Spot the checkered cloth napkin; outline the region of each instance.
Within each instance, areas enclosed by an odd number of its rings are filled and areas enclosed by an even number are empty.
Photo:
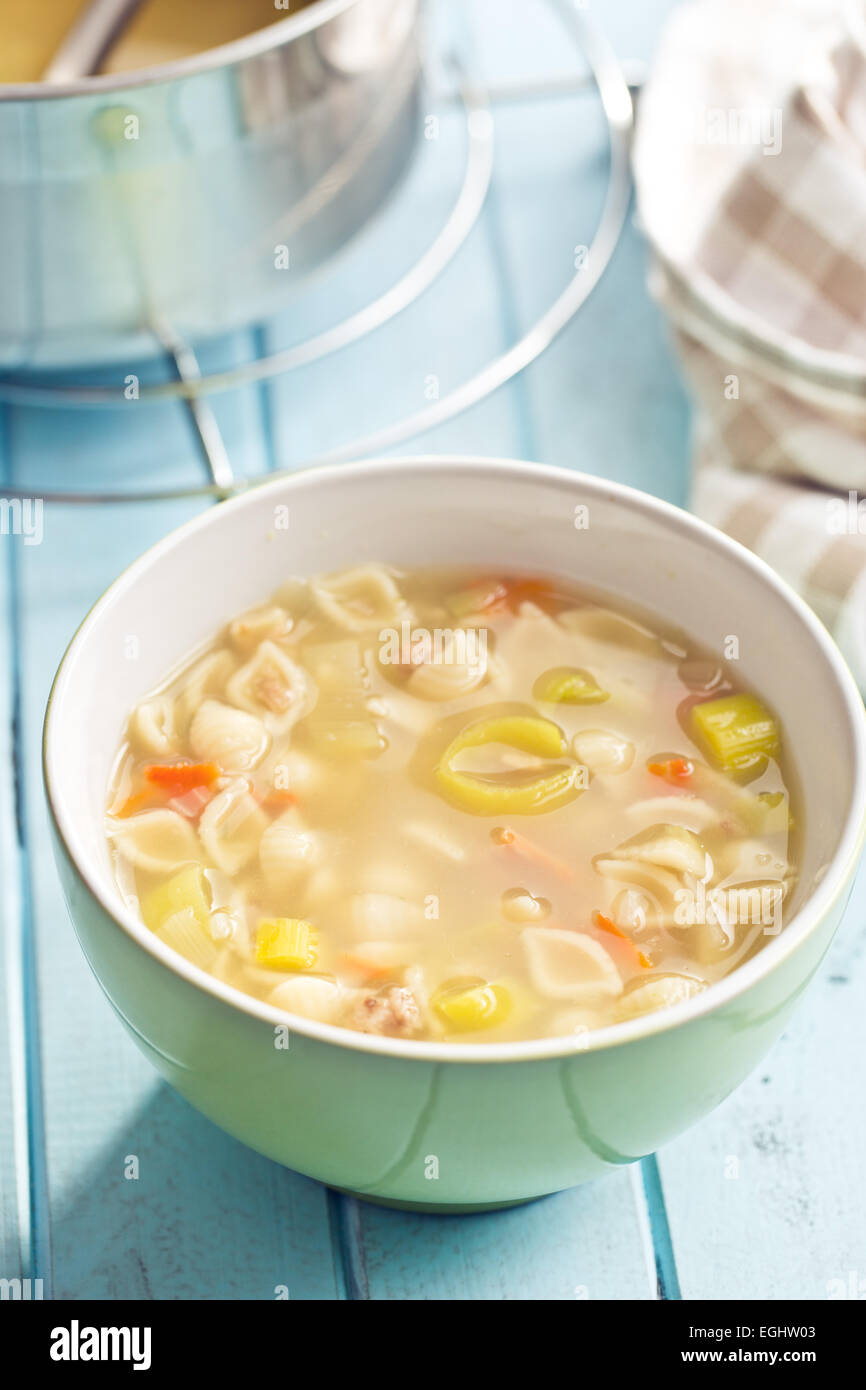
[[[803,594],[838,639],[862,688],[866,691],[866,2],[857,0],[691,0],[674,11],[640,104],[634,163],[641,220],[654,250],[651,285],[672,323],[681,361],[697,402],[692,509],[760,554]]]

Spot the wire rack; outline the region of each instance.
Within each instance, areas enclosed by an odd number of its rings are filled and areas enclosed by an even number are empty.
[[[258,477],[236,476],[211,405],[212,396],[268,381],[331,357],[383,329],[427,293],[432,294],[478,222],[490,193],[499,108],[582,92],[600,101],[607,131],[608,180],[595,232],[569,282],[520,337],[439,399],[324,452],[266,474],[269,479],[305,466],[342,462],[388,450],[454,418],[499,390],[538,358],[578,312],[606,270],[623,228],[631,197],[629,158],[633,119],[633,93],[643,74],[623,68],[580,0],[538,0],[557,11],[574,54],[574,73],[484,86],[458,51],[436,54],[440,76],[428,82],[428,102],[444,114],[457,110],[464,130],[462,172],[455,195],[430,240],[409,269],[382,292],[335,323],[288,347],[256,354],[225,369],[202,371],[196,350],[163,321],[150,324],[172,378],[140,385],[139,399],[144,405],[170,401],[188,413],[206,471],[206,481],[173,487],[59,490],[39,487],[37,479],[24,488],[3,489],[6,496],[33,497],[64,503],[123,503],[195,498],[221,500],[255,485]],[[0,401],[41,408],[116,410],[123,405],[115,377],[110,383],[55,384],[43,379],[0,376]]]

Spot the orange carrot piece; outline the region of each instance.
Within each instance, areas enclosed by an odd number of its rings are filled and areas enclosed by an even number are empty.
[[[520,604],[527,601],[532,602],[543,609],[555,600],[555,590],[552,581],[538,577],[505,579],[503,583],[506,590],[505,602],[512,612],[516,612]]]
[[[489,585],[489,591],[485,597],[479,601],[477,612],[491,612],[499,610],[507,603],[508,599],[507,581],[502,581],[498,579],[482,580],[472,586],[472,591],[482,591]]]
[[[620,929],[612,920],[596,909],[592,916],[593,923],[597,928],[610,934],[627,943],[642,968],[652,968],[652,962],[638,949],[625,932]]]
[[[550,605],[555,601],[555,590],[551,581],[543,578],[507,576],[485,578],[472,585],[471,592],[481,594],[473,611],[485,614],[497,613],[507,610],[515,614],[523,601],[532,601],[542,607]]]
[[[694,765],[690,759],[678,756],[669,758],[660,762],[648,762],[647,767],[649,772],[669,782],[679,785],[687,783],[694,773]]]
[[[361,977],[364,983],[370,983],[378,979],[382,979],[393,973],[393,967],[380,965],[367,960],[361,956],[353,953],[343,953],[338,960],[338,964],[344,968]]]
[[[259,794],[260,805],[268,811],[280,811],[289,809],[297,804],[299,799],[296,793],[288,789],[270,787],[263,794]]]
[[[183,763],[147,765],[143,770],[145,785],[136,792],[131,794],[115,814],[120,817],[127,817],[158,802],[163,803],[182,798],[192,791],[209,787],[221,774],[220,768],[214,763]]]
[[[144,775],[147,781],[158,787],[165,789],[170,796],[178,796],[198,786],[209,786],[222,774],[216,763],[195,763],[182,762],[173,764],[155,764],[144,767]]]
[[[491,838],[495,844],[509,848],[519,855],[542,868],[549,870],[565,881],[574,878],[574,870],[560,858],[539,846],[522,834],[515,831],[509,827],[496,827],[491,832]]]
[[[127,797],[127,799],[113,814],[120,818],[125,818],[153,804],[155,797],[155,790],[151,788],[145,788]]]

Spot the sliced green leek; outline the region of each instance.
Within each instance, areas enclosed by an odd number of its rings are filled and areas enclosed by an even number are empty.
[[[506,715],[480,719],[465,727],[448,746],[434,772],[439,791],[452,803],[462,809],[478,815],[531,814],[553,810],[575,798],[585,787],[580,783],[578,766],[559,763],[541,771],[483,774],[457,770],[453,765],[458,755],[468,749],[493,744],[502,744],[544,759],[560,758],[566,751],[566,740],[560,728],[550,720],[535,715]]]

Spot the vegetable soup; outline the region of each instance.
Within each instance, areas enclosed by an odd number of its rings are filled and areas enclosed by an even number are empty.
[[[242,615],[132,712],[113,776],[106,825],[121,893],[160,940],[206,972],[290,1013],[368,1033],[426,1040],[493,1041],[575,1035],[678,1003],[727,974],[780,931],[796,876],[790,778],[775,716],[736,679],[736,665],[558,578],[445,569],[400,572],[372,563],[307,581],[291,581],[266,604]]]

